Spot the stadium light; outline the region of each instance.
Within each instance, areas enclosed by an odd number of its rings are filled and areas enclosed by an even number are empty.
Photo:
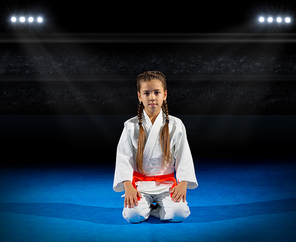
[[[14,17],[11,17],[11,22],[13,22],[13,23],[17,21],[16,17],[12,16]]]
[[[279,16],[278,17],[272,16],[268,16],[268,17],[266,20],[265,16],[259,16],[258,20],[260,23],[264,23],[267,19],[267,22],[270,24],[274,22],[280,23],[284,22],[288,24],[289,23],[291,23],[292,19],[291,21],[291,17],[288,17],[288,16],[284,18]]]
[[[290,23],[291,22],[291,18],[290,17],[286,17],[285,20],[286,23]]]
[[[29,16],[21,15],[19,16],[12,16],[10,17],[10,21],[13,23],[20,23],[25,24],[27,21],[27,24],[38,23],[43,23],[44,21],[44,20],[42,16],[31,16],[33,15]]]
[[[273,18],[272,17],[268,17],[268,19],[267,19],[269,23],[272,23],[273,22]]]
[[[26,21],[25,17],[21,16],[19,19],[21,23],[24,23]]]
[[[259,22],[263,23],[265,21],[264,17],[259,17]]]

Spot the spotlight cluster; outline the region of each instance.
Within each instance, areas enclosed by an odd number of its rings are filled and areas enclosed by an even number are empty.
[[[17,16],[12,16],[10,19],[11,22],[14,23],[43,23],[44,20],[43,17],[39,16],[36,17],[32,16],[23,16],[15,17]]]
[[[281,24],[279,23],[283,23],[287,24],[291,23],[291,17],[286,17],[276,16],[278,17],[271,16],[263,17],[265,16],[260,16],[258,19],[259,22],[261,23],[265,23],[265,22],[269,23],[273,23],[275,22]]]

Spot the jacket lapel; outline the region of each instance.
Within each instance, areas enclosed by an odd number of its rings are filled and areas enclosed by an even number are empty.
[[[146,132],[147,138],[144,150],[143,156],[144,160],[148,161],[149,160],[151,156],[158,139],[159,139],[159,137],[160,131],[163,125],[163,114],[162,110],[161,110],[156,119],[153,125],[152,124],[148,116],[145,111],[146,110],[143,110],[144,118],[144,124],[146,128]]]

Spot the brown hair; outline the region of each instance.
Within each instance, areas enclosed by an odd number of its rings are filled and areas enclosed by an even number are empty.
[[[166,116],[166,122],[161,131],[160,136],[160,141],[163,157],[162,164],[162,168],[170,164],[172,159],[170,148],[169,124],[169,117],[167,101],[165,99],[163,102],[162,109]],[[143,103],[141,102],[138,107],[138,112],[137,114],[140,128],[139,129],[138,147],[137,151],[136,160],[136,167],[141,173],[145,174],[143,167],[143,155],[146,139],[146,134],[142,124],[142,115],[144,107]],[[167,89],[166,79],[164,74],[158,71],[148,71],[141,74],[137,76],[137,91],[140,92],[141,84],[143,82],[152,80],[156,79],[160,80],[162,84],[165,92]]]

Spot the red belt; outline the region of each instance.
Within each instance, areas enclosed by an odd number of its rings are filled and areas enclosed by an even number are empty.
[[[135,183],[139,181],[154,181],[159,182],[170,181],[174,182],[172,188],[176,186],[177,184],[177,182],[174,176],[174,173],[166,174],[168,175],[151,176],[146,176],[142,174],[135,171],[134,170],[132,184],[136,190],[137,188]],[[139,196],[138,199],[139,200],[140,200]],[[172,197],[172,194],[171,195]]]

